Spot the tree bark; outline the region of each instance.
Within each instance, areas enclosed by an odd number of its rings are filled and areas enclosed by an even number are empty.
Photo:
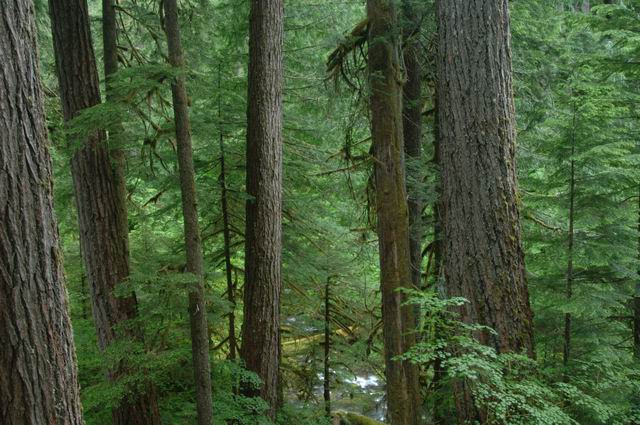
[[[525,275],[524,254],[521,244],[515,159],[516,130],[511,71],[511,57],[508,0],[438,0],[439,45],[438,50],[438,116],[441,139],[442,207],[446,283],[448,295],[465,297],[470,302],[460,309],[461,318],[467,323],[478,323],[493,328],[498,334],[483,332],[476,335],[480,342],[495,348],[498,353],[519,352],[534,356],[532,317]],[[460,383],[455,389],[460,422],[485,419],[477,409],[467,383]]]
[[[212,392],[209,353],[209,336],[204,291],[203,261],[202,246],[198,220],[197,203],[190,124],[188,109],[188,100],[184,75],[179,74],[171,84],[174,114],[182,205],[186,254],[186,270],[196,277],[189,294],[189,311],[191,331],[193,365],[196,387],[198,425],[211,425],[213,419]],[[177,0],[163,0],[169,59],[172,66],[182,70],[184,63],[178,19]]]
[[[324,366],[323,393],[325,413],[328,419],[331,417],[331,395],[330,386],[331,382],[330,373],[330,358],[331,338],[330,321],[331,317],[330,302],[331,276],[328,276],[325,284],[324,303]]]
[[[409,235],[412,283],[416,289],[421,288],[422,242],[423,229],[422,224],[422,203],[420,190],[422,161],[421,131],[422,127],[422,106],[421,102],[422,90],[422,71],[420,61],[421,46],[418,39],[421,19],[414,6],[415,0],[403,0],[402,6],[404,23],[403,27],[404,43],[404,64],[406,75],[406,81],[403,86],[403,128],[404,146],[407,162],[406,170],[408,199],[409,221]]]
[[[221,82],[220,67],[218,73],[218,109],[219,131],[220,165],[220,169],[219,182],[221,190],[221,210],[223,221],[223,236],[226,280],[227,286],[227,298],[231,309],[228,314],[228,333],[229,355],[229,360],[235,360],[237,343],[235,327],[235,309],[236,305],[235,296],[235,286],[232,277],[231,246],[231,232],[229,220],[228,203],[228,191],[226,183],[226,170],[224,144],[224,136],[222,128]]]
[[[435,290],[439,297],[446,298],[446,292],[445,281],[443,277],[443,244],[442,235],[443,231],[442,226],[441,208],[442,194],[440,170],[440,134],[438,122],[437,103],[437,91],[436,89],[434,94],[435,102],[435,106],[433,126],[433,155],[432,162],[437,168],[435,183],[436,200],[433,204],[433,255],[433,270]],[[448,412],[442,406],[441,400],[447,397],[443,383],[446,376],[446,370],[441,357],[434,359],[433,372],[433,378],[431,383],[432,393],[434,394],[433,401],[433,422],[436,424],[445,424],[448,416]],[[442,332],[440,329],[435,332]]]
[[[409,239],[409,215],[407,201],[403,140],[402,105],[402,73],[399,55],[400,51],[397,10],[393,3],[385,0],[367,0],[367,13],[369,24],[369,46],[368,59],[372,136],[374,148],[377,219],[381,281],[385,370],[389,420],[394,425],[418,424],[418,401],[420,396],[417,367],[408,362],[393,359],[404,353],[415,343],[415,319],[413,306],[402,305],[407,298],[399,289],[412,287]]]
[[[106,95],[108,101],[117,101],[116,97],[111,87],[111,79],[118,69],[118,61],[116,0],[102,0],[102,21],[104,60],[104,67]],[[108,137],[118,200],[117,206],[122,210],[117,213],[120,219],[119,226],[119,234],[128,235],[128,218],[126,180],[125,170],[126,164],[125,153],[121,147],[123,132],[122,124],[118,121],[109,131]],[[123,424],[157,425],[161,423],[156,390],[155,385],[149,384],[145,392],[139,395],[137,400],[127,401],[114,415],[114,425]],[[131,336],[142,341],[141,332],[137,329]]]
[[[639,268],[638,273],[639,282],[638,280],[635,285],[634,295],[632,300],[633,306],[633,329],[634,351],[634,357],[636,360],[640,360],[640,270]],[[637,230],[638,234],[637,249],[637,258],[640,262],[640,189],[639,187],[637,209]]]
[[[576,113],[575,110],[572,124],[571,147],[570,173],[569,184],[569,216],[568,218],[569,224],[567,246],[567,258],[566,293],[566,300],[570,304],[573,294],[574,269],[573,265],[574,255],[574,233],[575,211],[575,161],[574,159],[575,151]],[[569,363],[571,350],[572,320],[572,316],[570,312],[566,312],[564,319],[564,333],[563,356],[563,365],[566,369]],[[565,378],[567,376],[565,370]]]
[[[71,161],[71,167],[80,232],[80,243],[83,261],[89,283],[94,321],[96,326],[99,348],[104,350],[121,335],[116,335],[116,328],[127,320],[133,319],[136,314],[136,300],[134,295],[119,298],[114,295],[114,288],[129,275],[126,205],[119,189],[117,171],[113,166],[104,131],[96,130],[79,143]],[[50,0],[49,4],[58,79],[65,122],[69,122],[83,110],[100,103],[98,74],[92,44],[86,0]],[[122,399],[119,406],[111,412],[115,424],[138,424],[159,423],[157,407],[144,395]],[[114,370],[109,373],[109,379],[116,380],[123,370]],[[135,336],[135,332],[126,331],[127,337]]]
[[[102,0],[102,23],[103,37],[104,67],[106,95],[108,101],[115,101],[117,100],[111,86],[113,74],[118,71],[118,67],[117,25],[116,0]],[[120,225],[124,228],[120,231],[128,233],[126,180],[125,177],[125,170],[126,162],[124,152],[118,145],[120,144],[123,131],[121,123],[116,123],[109,131],[109,139],[111,147],[110,153],[114,163],[114,173],[116,180],[116,185],[120,199],[119,206],[124,209],[120,214],[122,220]]]
[[[284,13],[282,0],[252,0],[250,16],[247,128],[246,175],[246,189],[250,198],[246,203],[246,222],[244,320],[242,330],[241,356],[248,370],[255,372],[263,382],[259,391],[244,388],[245,395],[260,395],[270,406],[268,414],[273,419],[279,403],[278,391],[280,355],[280,318],[282,231],[282,136],[283,40],[283,29]]]
[[[83,425],[73,338],[69,314],[57,225],[53,212],[53,183],[43,104],[43,96],[39,79],[39,64],[33,2],[21,0],[5,0],[0,13],[0,156],[0,267],[0,378],[0,423],[7,425]]]

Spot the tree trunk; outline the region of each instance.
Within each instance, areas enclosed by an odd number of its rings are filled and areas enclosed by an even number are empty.
[[[120,192],[117,173],[112,164],[104,132],[97,129],[80,143],[72,158],[71,167],[80,232],[80,243],[83,261],[90,287],[93,314],[100,349],[104,350],[120,336],[116,334],[116,328],[124,321],[132,319],[136,316],[136,300],[133,294],[126,297],[115,297],[114,288],[129,275],[126,207]],[[100,103],[98,74],[92,45],[86,0],[50,0],[49,4],[57,71],[64,118],[67,123],[85,109]],[[124,399],[112,412],[114,424],[136,424],[159,423],[156,406],[144,396]],[[121,373],[122,369],[109,372],[109,378],[115,381]],[[130,336],[134,336],[133,332],[125,332]]]
[[[116,99],[111,86],[111,78],[118,70],[117,22],[117,16],[115,6],[117,0],[102,0],[102,19],[104,62],[104,67],[106,95],[108,101],[115,101]],[[111,149],[110,153],[114,163],[114,171],[118,193],[120,198],[119,206],[124,209],[120,214],[121,219],[122,233],[128,233],[126,180],[125,177],[125,169],[126,163],[124,153],[120,146],[123,129],[121,123],[117,123],[113,128],[109,129],[109,140]]]
[[[117,30],[115,0],[102,0],[102,19],[105,82],[107,100],[112,101],[117,100],[111,88],[111,77],[118,71]],[[116,123],[109,131],[108,139],[110,144],[110,154],[113,164],[114,176],[118,199],[117,206],[122,210],[117,213],[120,219],[118,234],[128,235],[128,223],[127,200],[125,169],[126,161],[124,152],[120,146],[123,129],[121,123]],[[114,412],[113,418],[116,425],[123,424],[157,425],[161,423],[155,386],[149,384],[145,393],[139,395],[139,400],[127,401],[121,408]],[[141,332],[137,330],[132,336],[142,340]]]
[[[399,57],[399,42],[397,10],[393,3],[385,0],[367,0],[367,11],[369,26],[369,49],[368,58],[372,135],[375,159],[375,176],[382,300],[383,332],[385,351],[385,370],[389,419],[393,425],[418,424],[418,401],[420,396],[417,367],[405,361],[397,361],[395,357],[406,352],[415,343],[415,325],[414,308],[403,304],[407,297],[398,290],[412,287],[409,239],[409,217],[406,192],[402,118],[402,69]]]
[[[331,396],[330,385],[331,381],[330,376],[330,350],[331,346],[330,325],[331,314],[330,309],[330,300],[331,276],[328,276],[325,284],[324,303],[325,310],[324,313],[324,367],[323,392],[325,412],[327,417],[331,418]]]
[[[433,155],[432,162],[437,167],[437,171],[435,185],[436,199],[433,205],[433,255],[433,270],[435,290],[439,297],[446,298],[446,291],[445,282],[443,276],[443,245],[442,234],[441,199],[440,152],[440,135],[438,122],[437,103],[437,89],[434,95],[436,108],[435,108],[433,122]],[[441,357],[434,359],[433,372],[433,377],[431,385],[433,396],[433,420],[434,424],[444,424],[449,416],[441,401],[446,398],[445,389],[443,384],[446,376],[446,370]],[[437,328],[436,332],[444,332]]]
[[[241,356],[248,370],[255,372],[263,382],[259,391],[244,388],[245,395],[260,395],[270,406],[268,414],[273,419],[278,405],[278,382],[280,355],[280,337],[279,332],[280,318],[282,227],[282,136],[283,38],[283,0],[252,0],[250,16],[247,128],[246,175],[246,189],[250,198],[246,203],[246,222],[244,320],[242,330]]]
[[[441,139],[442,198],[444,235],[445,274],[448,295],[464,297],[470,302],[459,310],[464,322],[482,324],[492,328],[498,333],[481,332],[476,337],[483,343],[493,347],[499,352],[524,352],[530,356],[534,356],[532,318],[525,275],[524,254],[521,245],[515,160],[515,144],[516,132],[511,73],[511,56],[508,0],[438,0],[439,45],[438,50],[438,116]],[[459,383],[455,389],[460,422],[485,419],[476,408],[467,383]]]
[[[571,146],[570,177],[569,184],[569,225],[567,247],[567,253],[568,257],[567,264],[566,287],[566,300],[570,304],[573,294],[574,268],[573,269],[574,251],[574,246],[575,198],[575,159],[574,161],[575,150],[576,112],[574,111],[572,127]],[[566,312],[564,319],[564,333],[563,356],[563,365],[565,368],[568,366],[571,352],[571,334],[572,316],[570,312]],[[565,370],[565,378],[567,376]]]
[[[188,100],[184,75],[179,74],[171,84],[174,114],[182,205],[186,254],[186,271],[194,275],[195,280],[189,294],[189,311],[191,331],[193,365],[196,387],[198,425],[211,425],[213,420],[212,392],[209,353],[209,336],[204,291],[203,261],[202,246],[198,220],[197,203],[190,124],[188,109]],[[167,37],[169,60],[172,66],[181,70],[184,64],[178,19],[177,0],[163,0],[165,19],[165,29]]]
[[[0,342],[0,423],[7,425],[83,425],[73,339],[69,315],[57,225],[53,212],[52,173],[45,123],[42,92],[39,79],[39,64],[33,3],[29,1],[7,0],[3,3],[0,24],[0,157],[0,197],[3,205],[0,209]]]
[[[636,360],[640,360],[640,281],[637,281],[635,287],[633,301],[633,328],[634,350],[634,357]],[[637,252],[637,258],[640,262],[640,188],[638,194],[637,215],[638,213],[637,222],[638,241]],[[638,276],[640,279],[640,268],[638,271]]]
[[[224,137],[222,127],[221,85],[220,67],[218,73],[218,109],[219,131],[220,165],[220,171],[219,182],[221,190],[221,209],[223,221],[223,228],[225,268],[227,288],[227,296],[231,309],[228,314],[228,330],[229,360],[236,360],[236,350],[237,344],[235,328],[235,309],[236,305],[235,296],[235,286],[232,277],[231,248],[231,233],[229,220],[228,203],[228,192],[226,182],[226,173],[224,143]]]
[[[421,18],[413,6],[414,0],[403,0],[402,4],[404,24],[403,28],[404,40],[404,65],[406,73],[406,81],[403,87],[403,126],[404,150],[407,160],[406,167],[409,219],[409,235],[412,282],[415,288],[421,288],[422,241],[423,228],[422,223],[422,203],[420,189],[420,185],[422,178],[422,150],[421,141],[422,119],[421,103],[422,87],[421,81],[422,75],[420,60],[421,47],[418,38]]]

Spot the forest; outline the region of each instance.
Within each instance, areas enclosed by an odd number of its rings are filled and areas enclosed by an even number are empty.
[[[0,0],[0,425],[640,425],[640,0]]]

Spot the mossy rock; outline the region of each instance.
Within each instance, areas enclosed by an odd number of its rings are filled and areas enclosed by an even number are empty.
[[[334,414],[333,425],[386,425],[381,422],[375,420],[364,416],[349,412],[336,412]]]

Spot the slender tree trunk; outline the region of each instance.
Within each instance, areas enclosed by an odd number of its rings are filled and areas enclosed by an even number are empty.
[[[399,289],[412,287],[409,239],[409,216],[406,192],[402,118],[402,84],[403,76],[399,56],[399,42],[397,10],[393,3],[385,0],[367,0],[367,11],[369,26],[369,48],[368,59],[372,132],[375,160],[375,180],[382,298],[383,332],[385,351],[385,369],[389,418],[393,425],[418,424],[418,407],[419,387],[417,367],[406,361],[398,361],[395,357],[406,352],[415,342],[415,323],[414,308],[403,304],[406,297]]]
[[[220,67],[218,73],[218,109],[219,131],[220,165],[220,171],[219,182],[221,189],[221,204],[223,223],[224,253],[227,290],[227,296],[231,309],[228,315],[228,328],[229,360],[236,360],[236,349],[237,343],[235,329],[235,308],[236,304],[235,297],[235,288],[232,276],[231,249],[231,237],[228,207],[228,195],[226,183],[226,173],[224,143],[224,137],[222,127],[221,83]]]
[[[587,14],[589,14],[591,10],[591,7],[590,0],[581,0],[583,1],[578,1],[574,6],[575,11],[580,12]],[[605,4],[606,2],[606,0],[605,0]]]
[[[566,298],[568,303],[570,303],[573,295],[574,267],[573,269],[574,251],[574,232],[575,210],[575,162],[574,158],[575,152],[576,111],[574,111],[571,141],[571,155],[570,170],[569,193],[569,223],[567,253],[568,257],[567,264],[566,289]],[[572,317],[570,312],[566,312],[564,319],[564,334],[563,357],[563,365],[566,369],[569,363],[571,350],[571,337]]]
[[[132,400],[125,400],[120,408],[113,412],[114,425],[123,424],[157,425],[161,423],[155,386],[150,383],[145,391]],[[111,87],[111,79],[118,69],[116,6],[116,0],[102,0],[102,20],[105,80],[107,101],[115,101],[116,97]],[[123,132],[122,123],[117,123],[109,130],[110,154],[113,164],[114,177],[118,200],[117,205],[121,210],[117,214],[120,219],[118,233],[122,235],[128,235],[128,219],[126,181],[125,173],[126,161],[124,152],[119,146]],[[140,330],[136,329],[132,335],[138,339],[143,340]]]
[[[324,382],[323,391],[325,412],[327,417],[331,418],[331,398],[330,385],[331,381],[330,376],[330,349],[331,345],[330,328],[330,320],[331,316],[330,307],[330,299],[331,277],[327,277],[325,285],[324,304],[325,309],[324,316]]]
[[[250,12],[248,98],[247,121],[246,188],[249,196],[246,205],[245,280],[241,356],[248,370],[255,372],[263,382],[259,390],[244,387],[243,392],[249,396],[260,395],[270,406],[268,415],[274,419],[278,403],[278,393],[280,353],[280,319],[282,228],[282,126],[283,44],[283,0],[252,0]]]
[[[2,5],[0,24],[0,147],[0,258],[0,372],[0,423],[7,425],[83,425],[72,330],[70,322],[57,225],[53,212],[53,183],[43,104],[43,96],[39,79],[39,64],[33,2],[21,0],[5,0]]]
[[[198,220],[197,200],[187,93],[184,75],[178,75],[171,84],[175,125],[184,228],[184,233],[187,262],[186,271],[194,275],[195,280],[189,294],[189,314],[190,318],[193,364],[196,386],[197,417],[198,425],[211,425],[213,420],[212,392],[209,353],[209,337],[204,290],[203,261],[202,246]],[[178,20],[177,0],[163,0],[169,59],[172,66],[182,71],[184,63]]]
[[[462,296],[470,302],[459,309],[464,322],[481,324],[494,328],[496,335],[484,331],[475,336],[482,342],[495,348],[499,352],[524,352],[530,356],[534,356],[532,317],[525,275],[524,256],[521,244],[515,160],[515,144],[516,132],[511,73],[511,57],[508,0],[438,0],[439,45],[438,50],[438,112],[442,177],[445,272],[448,296]],[[461,382],[455,388],[459,421],[484,421],[484,415],[477,410],[467,382]]]
[[[434,242],[433,251],[434,271],[436,290],[442,298],[446,297],[446,293],[445,282],[443,278],[443,246],[442,203],[442,187],[441,164],[441,156],[440,152],[441,140],[438,109],[438,96],[436,87],[434,95],[434,100],[435,108],[433,122],[433,153],[432,162],[437,169],[435,181],[435,186],[436,198],[433,204],[433,231],[434,235],[433,244]]]
[[[106,92],[107,101],[115,101],[116,97],[111,86],[111,78],[118,70],[117,22],[116,5],[116,0],[102,0],[102,19],[104,62],[104,68]],[[111,147],[110,153],[114,163],[114,171],[118,193],[118,195],[121,199],[119,205],[123,210],[120,214],[122,220],[120,225],[124,228],[120,231],[128,234],[128,225],[127,200],[125,172],[126,162],[124,153],[120,146],[123,129],[121,123],[117,123],[113,128],[109,129],[109,139]]]
[[[423,228],[422,223],[422,205],[420,189],[420,185],[422,178],[422,150],[421,141],[422,119],[421,103],[422,87],[421,81],[422,75],[420,60],[421,47],[418,39],[421,19],[414,6],[415,0],[403,0],[402,6],[404,23],[403,28],[404,40],[404,65],[406,73],[406,81],[403,87],[403,127],[404,149],[406,156],[406,170],[409,218],[409,236],[412,282],[415,288],[421,288],[422,241]],[[418,313],[415,320],[419,320]]]
[[[114,288],[129,275],[126,206],[119,185],[118,174],[112,163],[104,131],[96,130],[80,143],[72,158],[71,165],[80,232],[80,246],[91,294],[93,315],[100,349],[104,350],[121,335],[116,335],[116,328],[123,322],[134,318],[136,314],[136,300],[134,295],[119,298],[114,295]],[[91,38],[87,5],[85,0],[50,0],[49,4],[58,78],[65,122],[68,122],[85,109],[100,103],[98,75]],[[156,407],[144,396],[123,399],[120,404],[112,413],[114,424],[136,424],[159,423]],[[109,378],[115,381],[124,369],[109,372]],[[126,336],[131,337],[136,333],[125,331]]]
[[[636,282],[633,300],[633,325],[634,347],[634,357],[636,360],[640,360],[640,281]],[[637,225],[638,239],[637,258],[640,263],[640,189],[639,187],[638,198],[638,202],[637,206],[638,210]],[[638,271],[638,276],[640,279],[640,268]]]
[[[441,206],[441,195],[440,156],[440,135],[438,122],[437,103],[437,89],[435,95],[435,105],[433,131],[433,156],[432,161],[437,170],[435,186],[436,199],[433,205],[433,257],[434,279],[435,289],[439,297],[446,298],[446,294],[445,281],[442,276],[443,272],[443,252]],[[448,395],[444,394],[443,382],[446,375],[446,371],[442,359],[439,357],[434,360],[432,386],[434,395],[433,418],[434,424],[441,424],[445,423],[447,417],[447,413],[441,405],[441,400]],[[440,329],[436,332],[442,332]]]

